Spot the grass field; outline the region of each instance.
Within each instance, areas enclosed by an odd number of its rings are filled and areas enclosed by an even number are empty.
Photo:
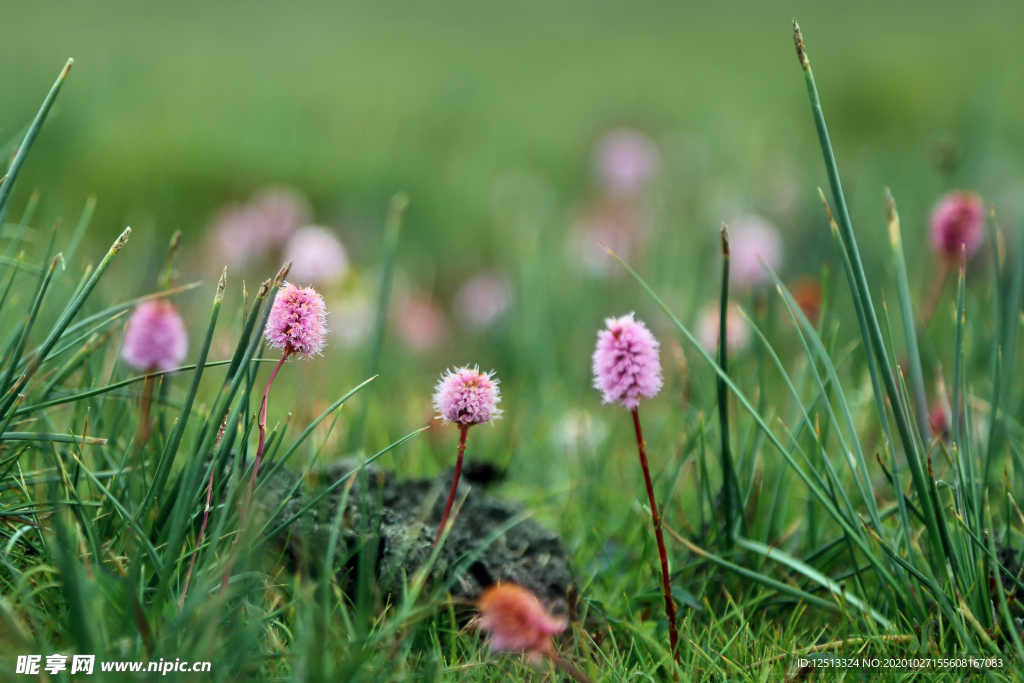
[[[19,655],[96,654],[98,661],[210,661],[210,674],[171,673],[183,680],[556,680],[563,660],[592,680],[1020,680],[1024,384],[1017,377],[1024,251],[1021,7],[1006,3],[771,7],[751,2],[704,7],[598,2],[285,5],[103,4],[6,6],[0,31],[1,141],[11,161],[0,199],[0,680],[20,680]],[[503,419],[471,431],[466,462],[495,464],[505,475],[491,493],[516,501],[565,539],[579,600],[552,653],[536,659],[498,652],[469,620],[473,610],[418,573],[400,596],[388,596],[352,568],[371,563],[376,531],[335,514],[326,559],[350,531],[357,539],[337,572],[309,572],[274,554],[271,530],[246,516],[246,487],[254,480],[257,501],[278,464],[300,475],[351,453],[408,477],[432,477],[454,466],[459,430],[433,419],[433,386],[444,369],[469,363],[501,378]],[[240,242],[222,243],[224,206],[253,206],[266,186],[287,186],[308,200],[301,222],[325,226],[343,242],[350,263],[345,277],[310,276],[327,301],[330,334],[324,355],[284,363],[269,399],[267,459],[255,478],[261,392],[279,355],[261,337],[290,248],[278,242],[243,260]],[[634,311],[659,341],[665,387],[639,407],[656,497],[661,503],[681,645],[673,662],[651,515],[630,414],[593,390],[591,356],[602,321]],[[163,376],[125,362],[126,323],[143,296],[172,300],[187,329],[190,350]],[[930,212],[953,189],[975,190],[985,201],[984,241],[964,266],[929,249]],[[640,188],[618,193],[594,168],[602,139],[621,128],[638,131],[658,160]],[[751,213],[777,226],[783,255],[755,282],[740,257]],[[723,294],[740,311],[728,339],[746,341],[725,357],[715,347]],[[797,667],[799,656],[835,664],[833,656],[880,659],[878,670]],[[792,15],[801,19],[817,83],[806,77],[792,45]],[[947,657],[997,657],[1003,665],[986,671],[943,665]],[[76,60],[54,100],[40,104],[68,56]],[[734,226],[731,265],[723,267],[720,222]],[[907,657],[934,659],[926,669],[882,668]],[[132,674],[96,671],[98,680],[129,680]],[[499,291],[468,286],[482,273]],[[91,680],[67,670],[48,680]],[[887,215],[886,187],[899,211]]]

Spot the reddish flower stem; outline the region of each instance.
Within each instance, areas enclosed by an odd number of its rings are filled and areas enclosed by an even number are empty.
[[[290,349],[286,348],[284,353],[272,371],[264,390],[258,421],[259,436],[257,453],[254,460],[253,471],[247,489],[246,495],[240,512],[238,533],[235,538],[232,551],[228,560],[219,593],[223,594],[226,590],[236,556],[250,504],[255,482],[257,477],[264,452],[266,443],[266,419],[269,390],[280,369],[290,354]]]
[[[675,659],[678,664],[680,660],[677,647],[678,637],[676,622],[676,606],[671,591],[670,577],[666,547],[663,535],[661,516],[656,501],[646,455],[646,444],[643,438],[637,407],[631,410],[638,447],[641,466],[643,471],[651,508],[654,528],[659,552],[663,579],[663,588],[670,640],[670,646]]]
[[[467,436],[470,425],[459,425],[460,431],[460,438],[456,466],[452,485],[434,542],[434,547],[436,547],[441,537],[450,513],[456,494],[458,484],[460,478]]]

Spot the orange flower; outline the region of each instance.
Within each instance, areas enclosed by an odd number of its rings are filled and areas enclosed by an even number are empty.
[[[490,646],[497,651],[516,651],[528,653],[532,659],[537,660],[544,656],[552,654],[551,636],[562,632],[567,626],[566,621],[550,614],[532,592],[518,585],[509,583],[499,583],[485,590],[477,606],[481,614],[480,629],[490,633]]]

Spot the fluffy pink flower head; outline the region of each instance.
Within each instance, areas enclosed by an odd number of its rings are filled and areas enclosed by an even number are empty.
[[[300,281],[327,285],[343,282],[350,266],[348,256],[341,242],[332,230],[316,226],[306,226],[296,231],[289,239],[285,247],[283,260],[294,262],[290,272],[292,277]]]
[[[658,166],[658,150],[654,143],[644,134],[630,129],[619,129],[608,132],[600,142],[595,153],[595,170],[602,183],[613,193],[624,195],[632,195],[642,190],[654,175]]]
[[[265,336],[272,346],[288,353],[303,356],[320,354],[325,344],[326,326],[326,311],[323,297],[311,287],[300,288],[290,283],[285,283],[276,296],[269,317],[265,331]]]
[[[960,191],[948,194],[940,199],[932,211],[930,224],[932,249],[948,260],[956,261],[960,259],[961,247],[965,248],[967,257],[971,257],[981,244],[984,238],[985,209],[982,198],[977,193]]]
[[[604,403],[621,403],[628,411],[637,408],[641,397],[650,398],[656,395],[663,385],[659,355],[659,343],[643,323],[634,319],[634,313],[618,318],[606,319],[606,329],[599,331],[597,343],[593,356],[594,386],[602,392]]]
[[[701,345],[711,354],[715,354],[719,345],[720,322],[720,304],[716,302],[707,305],[700,313],[697,323],[696,336]],[[743,351],[750,343],[751,331],[737,304],[730,301],[726,316],[726,328],[728,351],[730,356]]]
[[[551,636],[563,632],[567,626],[566,621],[550,614],[532,592],[518,585],[509,583],[499,583],[485,590],[478,603],[480,614],[480,629],[490,634],[490,647],[496,651],[527,652],[533,660],[538,660],[552,651]]]
[[[730,247],[730,283],[742,287],[756,287],[769,283],[770,276],[765,269],[762,260],[774,271],[778,271],[782,264],[783,251],[781,238],[775,226],[765,218],[754,214],[741,217],[729,225]]]
[[[143,303],[136,307],[128,323],[122,353],[124,360],[136,369],[148,371],[156,370],[167,371],[178,367],[186,356],[188,345],[187,331],[183,321],[173,304],[164,300],[151,300]]]
[[[482,373],[477,366],[470,368],[466,366],[449,370],[443,375],[436,386],[433,401],[435,409],[446,422],[452,422],[465,426],[487,423],[493,419],[499,418],[502,412],[497,406],[501,399],[498,382],[494,377],[494,372]]]

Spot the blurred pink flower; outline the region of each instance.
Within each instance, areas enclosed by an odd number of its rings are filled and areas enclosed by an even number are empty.
[[[782,264],[783,250],[781,238],[775,226],[770,221],[760,216],[752,214],[739,217],[729,225],[730,247],[730,283],[742,287],[757,287],[771,282],[761,260],[777,273]]]
[[[251,204],[259,212],[263,230],[270,244],[275,247],[281,247],[292,233],[302,226],[309,224],[311,217],[311,210],[307,199],[298,191],[282,186],[269,186],[260,190],[252,197]]]
[[[947,409],[942,403],[938,402],[931,407],[929,414],[929,423],[934,435],[945,440],[949,429],[950,421]]]
[[[448,339],[448,322],[443,312],[430,295],[424,292],[415,291],[408,294],[399,301],[394,314],[394,320],[399,339],[412,351],[422,353],[430,352],[438,347]]]
[[[343,245],[333,231],[319,226],[307,226],[297,230],[288,240],[285,247],[283,261],[292,261],[291,277],[297,281],[317,285],[330,285],[342,282],[347,274],[349,263],[348,257]]]
[[[719,339],[720,325],[720,304],[715,302],[707,305],[701,310],[697,323],[696,336],[698,340],[708,353],[713,355],[717,352]],[[730,356],[745,350],[750,343],[751,331],[738,305],[734,302],[730,302],[727,310],[726,319],[728,352]]]
[[[269,187],[257,193],[249,202],[228,204],[217,212],[212,223],[212,236],[214,247],[219,256],[230,268],[245,268],[263,260],[270,251],[280,248],[292,233],[300,226],[308,223],[310,214],[308,203],[301,195],[290,189],[279,187]]]
[[[433,401],[435,411],[447,422],[452,422],[462,425],[486,424],[492,420],[499,418],[502,412],[497,406],[501,399],[498,380],[494,379],[494,371],[482,373],[477,365],[472,368],[465,366],[448,370],[441,378],[436,386]]]
[[[272,346],[289,354],[310,356],[320,354],[325,345],[326,327],[326,310],[323,298],[312,287],[299,288],[290,283],[285,283],[275,297],[264,334]]]
[[[985,210],[983,200],[977,193],[960,191],[947,194],[939,200],[932,211],[930,224],[932,249],[947,259],[953,261],[959,260],[962,246],[965,250],[968,258],[972,256],[984,240],[985,224]]]
[[[595,388],[602,392],[604,403],[621,403],[628,411],[638,407],[640,398],[651,398],[659,392],[663,385],[659,355],[659,343],[643,323],[634,319],[634,313],[618,318],[606,319],[606,329],[599,331],[597,344],[592,357]]]
[[[485,330],[500,320],[510,307],[513,295],[512,286],[509,278],[501,269],[494,268],[478,273],[467,280],[456,292],[453,302],[453,313],[465,326],[478,331]]]
[[[614,194],[623,195],[634,195],[643,190],[657,171],[659,160],[658,150],[652,140],[642,133],[631,129],[618,129],[609,132],[600,140],[595,151],[594,164],[596,174],[604,187]]]
[[[187,354],[188,344],[187,330],[181,317],[175,307],[169,301],[159,299],[143,302],[136,307],[127,325],[122,354],[125,361],[136,369],[150,372],[154,370],[169,371],[179,366]]]
[[[485,590],[478,603],[480,614],[480,629],[490,634],[490,647],[496,651],[525,652],[535,661],[552,652],[551,636],[563,632],[567,625],[566,621],[550,614],[535,595],[523,587],[509,583],[498,583]]]

